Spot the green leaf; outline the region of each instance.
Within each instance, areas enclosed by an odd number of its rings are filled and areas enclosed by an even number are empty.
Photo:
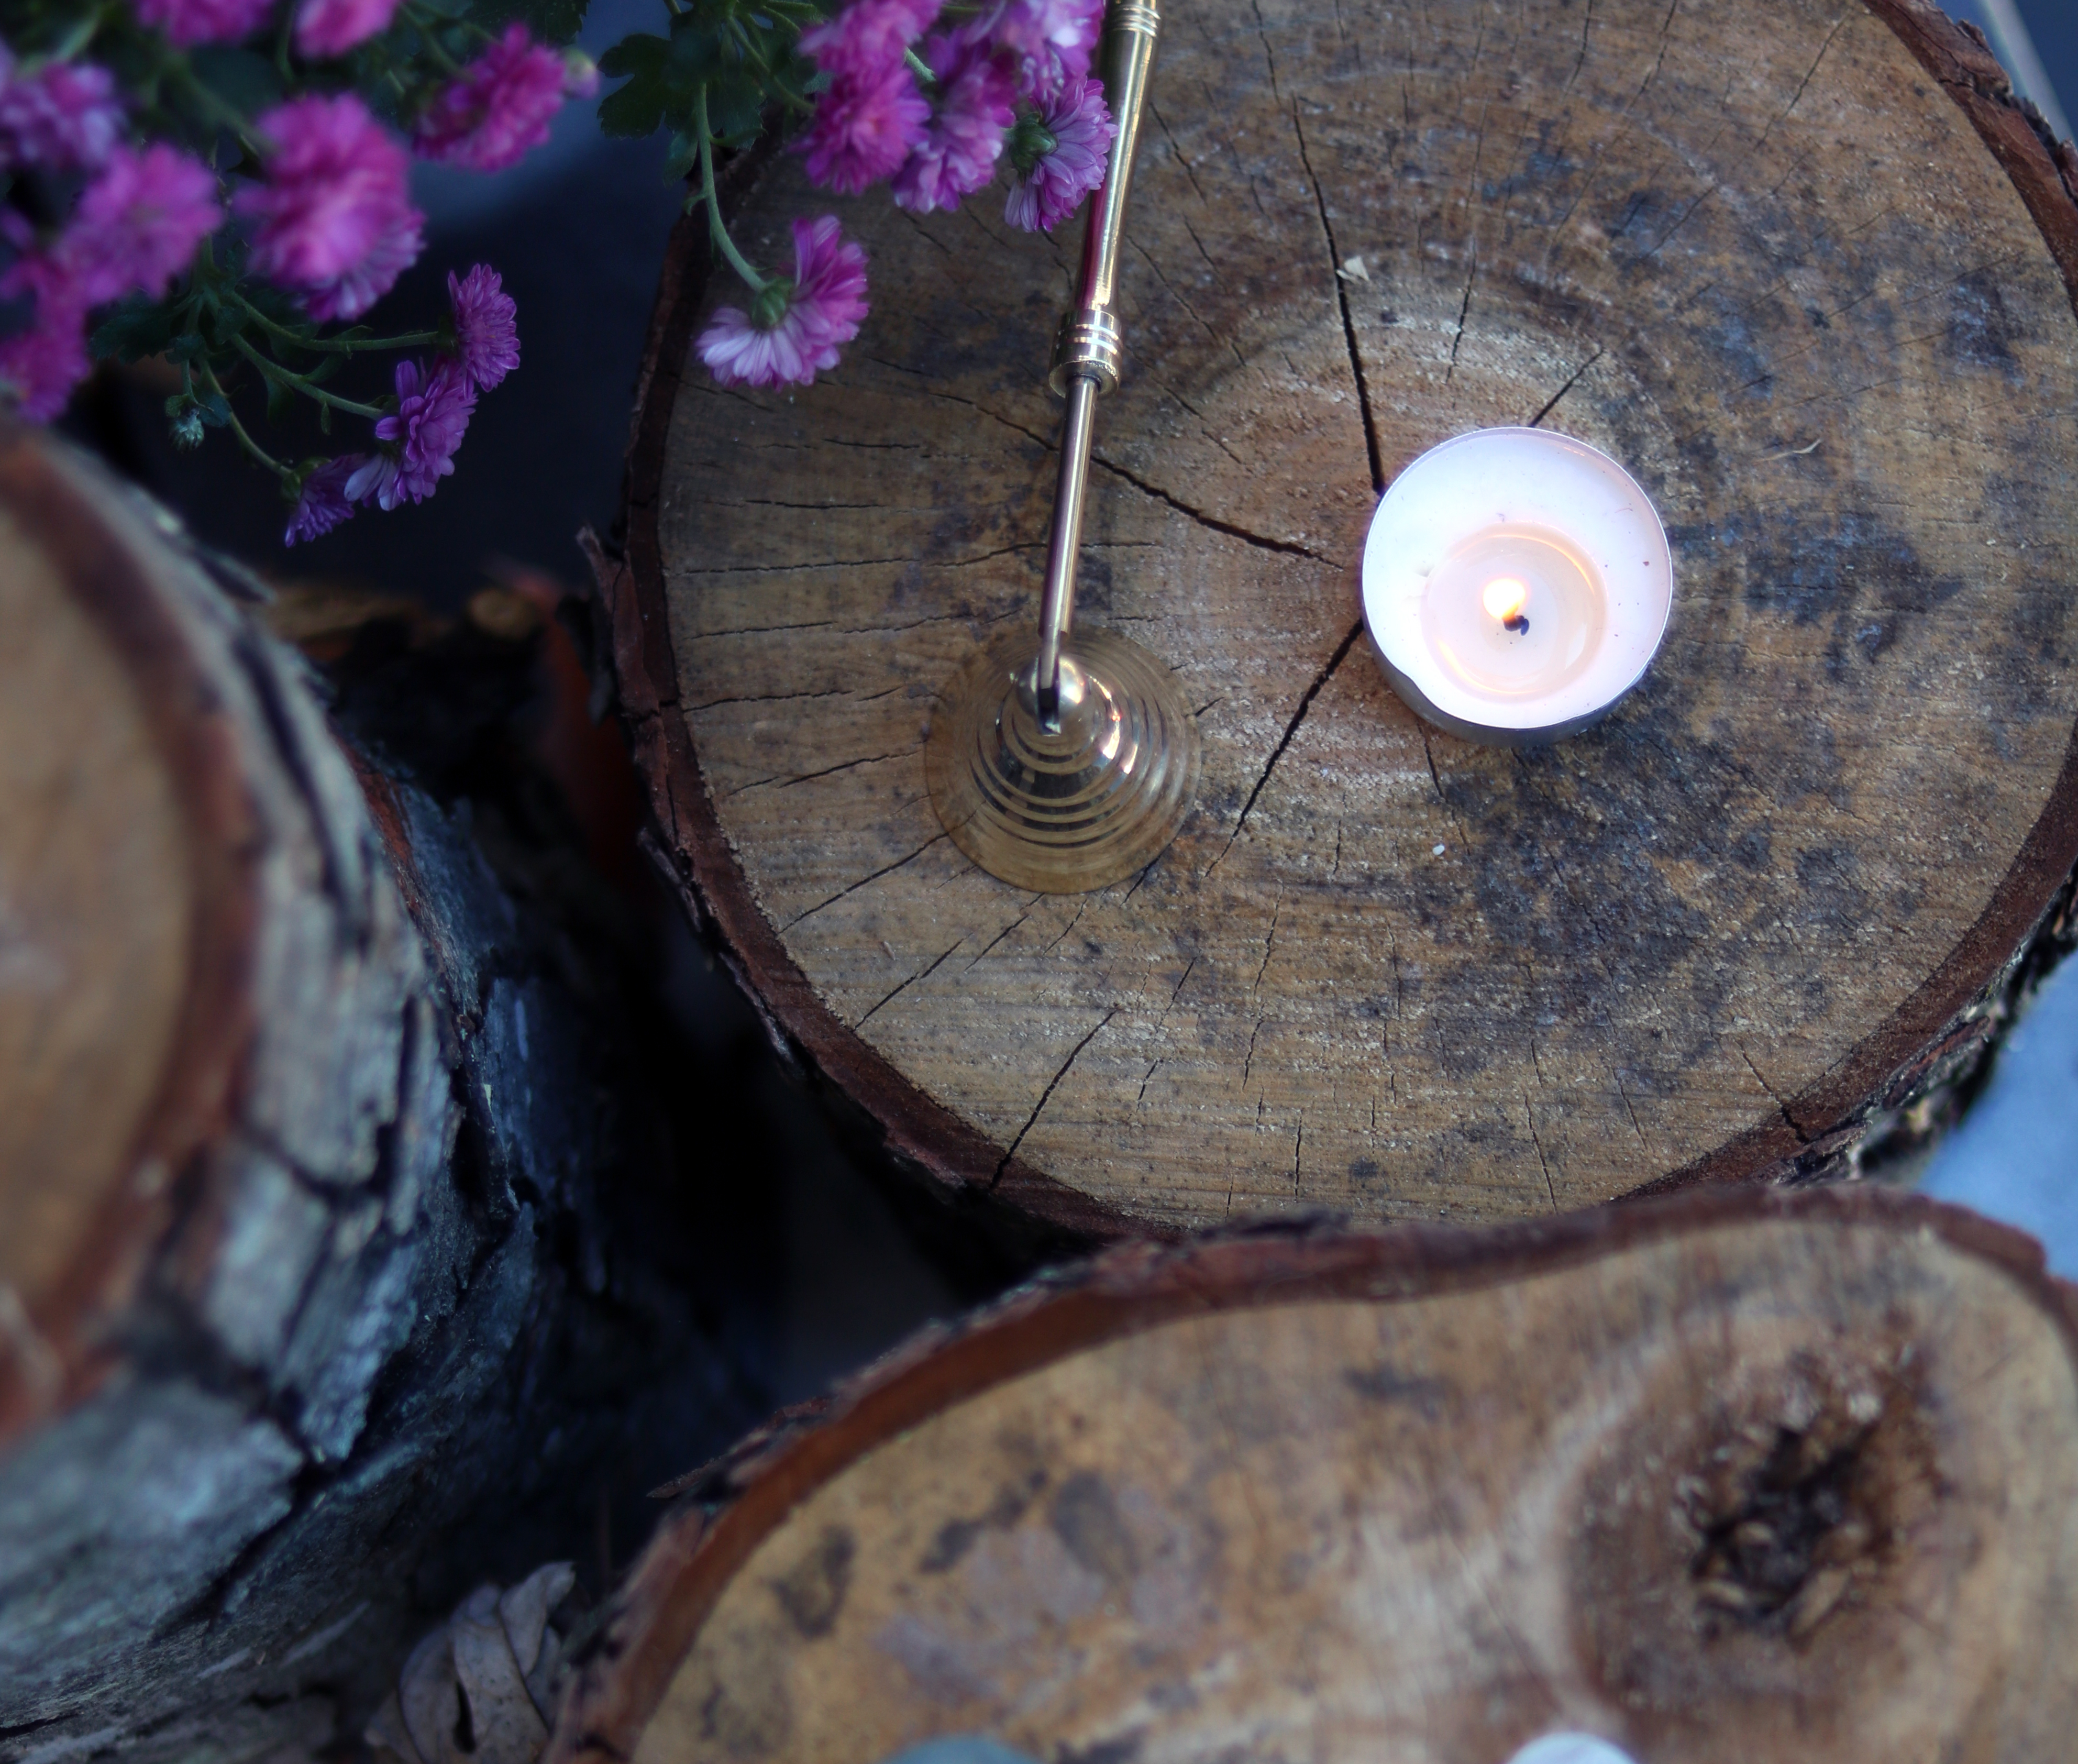
[[[672,136],[664,173],[666,182],[677,182],[688,177],[699,161],[699,145],[697,140],[687,133],[678,132]]]
[[[599,61],[602,73],[611,77],[627,77],[627,83],[603,98],[598,113],[603,132],[610,136],[641,137],[653,133],[661,123],[670,96],[663,73],[670,46],[662,38],[640,34],[624,39],[606,51]]]
[[[471,21],[495,32],[515,20],[527,23],[538,40],[558,44],[567,44],[577,36],[587,11],[588,0],[474,0],[466,14]]]
[[[89,349],[96,359],[115,357],[127,363],[166,353],[180,329],[174,315],[164,303],[135,295],[112,309],[91,336]]]
[[[223,44],[199,44],[190,51],[190,64],[198,82],[232,108],[251,116],[270,107],[282,98],[282,87],[279,74],[270,61],[252,50]]]

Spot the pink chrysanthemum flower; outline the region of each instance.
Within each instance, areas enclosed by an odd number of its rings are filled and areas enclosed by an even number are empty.
[[[873,183],[892,176],[927,135],[931,108],[917,90],[910,69],[899,58],[878,75],[837,78],[818,100],[815,115],[799,144],[811,182],[844,194],[856,194]]]
[[[963,45],[1007,51],[1018,61],[1018,95],[1039,102],[1050,98],[1068,82],[1087,77],[1102,25],[1103,0],[993,0],[958,31]]]
[[[386,512],[406,500],[420,503],[432,495],[440,478],[453,473],[453,459],[468,425],[478,396],[476,388],[455,362],[443,361],[428,370],[421,362],[399,362],[394,376],[400,408],[376,423],[376,437],[390,445],[361,464],[345,483],[344,495],[354,503],[373,499]]]
[[[944,0],[855,0],[829,19],[801,33],[799,47],[821,70],[834,77],[859,81],[878,77],[903,57],[904,50],[920,38],[937,18]]]
[[[796,271],[792,282],[776,280],[753,300],[751,313],[729,306],[717,310],[695,345],[703,361],[721,384],[760,387],[812,383],[816,373],[837,366],[842,345],[855,336],[867,312],[866,254],[857,243],[843,238],[835,215],[793,222]]]
[[[75,271],[83,297],[90,305],[111,300],[136,288],[158,299],[174,277],[189,265],[201,240],[216,230],[225,217],[215,176],[197,160],[161,141],[140,151],[118,146],[99,176],[86,188],[56,251]]]
[[[10,166],[39,165],[56,169],[97,169],[104,163],[123,132],[123,115],[115,97],[112,75],[99,66],[55,63],[27,78],[17,77],[10,56],[0,46],[0,162]]]
[[[328,460],[311,471],[304,480],[282,539],[286,547],[321,537],[353,517],[357,510],[347,489],[351,479],[367,462],[367,456],[353,454]]]
[[[273,9],[273,0],[135,0],[135,10],[140,23],[159,28],[175,47],[185,47],[202,43],[236,40],[250,34],[265,21]]]
[[[260,117],[257,126],[274,146],[265,163],[266,182],[240,189],[233,203],[238,212],[258,217],[250,260],[253,270],[282,286],[303,291],[309,311],[320,320],[356,319],[387,291],[422,249],[424,217],[408,201],[409,157],[351,94],[331,98],[312,94],[291,100]]]
[[[1070,81],[1052,100],[1040,106],[1037,115],[1021,119],[1011,139],[1010,153],[1015,174],[1005,205],[1006,219],[1024,230],[1049,230],[1074,213],[1087,194],[1102,186],[1116,127],[1105,103],[1100,80]]]
[[[459,281],[451,271],[448,278],[457,357],[463,372],[478,387],[486,391],[496,386],[520,364],[520,349],[516,328],[516,302],[503,291],[501,277],[488,265],[478,264]]]
[[[389,27],[400,0],[303,0],[296,14],[294,37],[297,53],[307,60],[339,56]]]
[[[69,267],[50,254],[26,249],[0,278],[0,296],[33,295],[35,307],[28,328],[0,341],[0,382],[12,391],[19,414],[33,421],[48,421],[63,412],[73,387],[88,374],[90,365],[86,344],[86,302]],[[8,236],[18,247],[24,242],[21,229],[8,227]]]
[[[574,82],[571,68],[560,52],[535,43],[525,25],[515,23],[434,100],[414,127],[414,149],[424,159],[461,169],[490,172],[510,166],[548,139],[549,123],[562,106]]]
[[[895,178],[891,194],[898,206],[919,212],[956,207],[962,198],[990,182],[1013,117],[1014,77],[994,57],[962,50],[950,37],[932,38],[923,52],[939,80],[940,102],[923,141],[916,146]]]

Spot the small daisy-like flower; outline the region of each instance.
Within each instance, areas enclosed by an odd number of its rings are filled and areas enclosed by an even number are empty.
[[[250,34],[265,21],[273,9],[273,0],[135,0],[135,10],[140,23],[159,28],[177,48],[202,43],[237,40]]]
[[[1024,230],[1049,230],[1074,213],[1085,196],[1103,185],[1116,125],[1104,102],[1102,82],[1095,79],[1069,82],[1054,98],[1021,117],[1011,137],[1009,151],[1015,176],[1005,205],[1006,219]]]
[[[508,168],[548,139],[549,124],[581,78],[560,52],[535,43],[525,24],[515,23],[438,94],[413,131],[414,148],[424,159],[461,169],[488,172]]]
[[[927,136],[931,107],[918,91],[910,69],[899,57],[879,73],[837,78],[817,101],[816,112],[799,144],[811,182],[843,194],[853,194],[895,173]]]
[[[787,383],[809,385],[817,373],[837,366],[842,345],[854,337],[868,310],[865,251],[855,242],[844,238],[835,215],[793,222],[796,270],[792,282],[776,279],[753,299],[749,313],[730,306],[717,310],[695,347],[720,383],[766,387]]]
[[[250,260],[253,270],[280,286],[303,291],[310,313],[321,320],[357,318],[389,289],[422,248],[424,216],[409,203],[409,156],[380,127],[358,97],[348,94],[334,97],[311,94],[290,100],[259,117],[258,128],[273,146],[265,162],[265,182],[241,188],[232,205],[240,213],[257,217]]]
[[[353,517],[357,509],[347,491],[351,479],[367,462],[367,455],[353,454],[325,461],[305,476],[282,540],[286,547],[321,537]]]
[[[516,329],[516,302],[503,291],[501,277],[487,265],[478,265],[459,281],[451,271],[448,277],[457,358],[465,374],[478,388],[489,391],[520,365],[520,350]]]
[[[891,194],[898,206],[919,212],[956,207],[962,198],[989,183],[1013,118],[1014,77],[996,57],[962,50],[951,37],[940,36],[926,44],[925,57],[938,77],[941,100],[925,135],[895,176]]]
[[[307,59],[336,58],[389,27],[400,0],[303,0],[296,14],[294,36],[297,53]]]
[[[428,371],[421,362],[399,362],[394,375],[399,409],[376,423],[375,435],[389,445],[363,462],[347,480],[344,493],[351,502],[374,500],[385,512],[404,501],[423,502],[432,495],[440,478],[453,474],[453,462],[474,408],[478,391],[456,362],[442,361]]]
[[[28,78],[17,76],[10,56],[0,47],[0,161],[10,166],[39,165],[54,169],[97,169],[105,163],[123,131],[123,115],[114,95],[114,81],[108,70],[95,65],[52,63]]]
[[[154,143],[140,152],[123,146],[114,149],[105,168],[82,194],[74,215],[56,248],[57,255],[71,263],[88,304],[98,304],[137,288],[158,299],[174,277],[189,265],[201,240],[216,230],[225,217],[215,176],[197,160],[164,143]]]

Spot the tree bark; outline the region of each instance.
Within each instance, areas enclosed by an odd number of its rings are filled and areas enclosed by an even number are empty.
[[[1329,1204],[1367,1218],[1518,1217],[1692,1181],[1810,1177],[1981,1044],[1989,1002],[2078,855],[2069,483],[2078,209],[2054,157],[1975,44],[1920,0],[1437,6],[1212,0],[1169,20],[1134,197],[1124,295],[1132,372],[1100,419],[1082,617],[1124,629],[1181,670],[1206,742],[1201,801],[1171,851],[1130,882],[1081,898],[1026,895],[980,875],[941,835],[924,788],[921,743],[936,693],[983,637],[1035,612],[1058,419],[1042,379],[1074,240],[1012,235],[981,195],[955,215],[908,215],[875,194],[837,208],[872,257],[875,311],[843,366],[807,391],[721,390],[686,353],[710,305],[697,228],[681,229],[661,300],[629,479],[625,560],[607,569],[624,696],[666,837],[699,911],[787,1043],[941,1193],[1087,1236],[1179,1230],[1255,1209]],[[1354,570],[1376,489],[1430,444],[1500,423],[1563,428],[1614,453],[1649,488],[1675,541],[1677,601],[1668,643],[1641,689],[1596,731],[1533,753],[1478,748],[1424,726],[1391,694],[1361,637]],[[788,218],[826,203],[782,156],[737,198],[738,236],[775,261]]]
[[[55,1760],[79,1753],[230,1761],[357,1736],[415,1631],[476,1581],[590,1549],[604,1461],[661,1433],[731,1426],[725,1363],[668,1277],[670,1230],[642,1211],[668,1169],[610,953],[571,921],[553,886],[515,888],[472,830],[480,804],[438,795],[394,751],[336,740],[309,669],[257,625],[248,580],[190,551],[170,519],[64,446],[9,428],[0,441],[0,1758]]]
[[[2078,1312],[2028,1239],[1957,1210],[1860,1190],[1684,1197],[1472,1234],[1429,1227],[1363,1235],[1275,1226],[1175,1248],[1125,1245],[892,1356],[812,1416],[796,1416],[693,1477],[605,1618],[563,1703],[548,1764],[849,1764],[942,1735],[981,1734],[1043,1758],[1500,1760],[1552,1729],[1603,1733],[1644,1760],[1968,1758],[2042,1764],[2068,1757],[2078,1685],[2065,1640],[2078,1595]]]

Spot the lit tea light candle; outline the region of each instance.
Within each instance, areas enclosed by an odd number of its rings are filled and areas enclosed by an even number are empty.
[[[1523,746],[1558,740],[1598,720],[1639,680],[1659,647],[1671,606],[1671,558],[1663,527],[1646,494],[1616,461],[1574,438],[1530,428],[1495,428],[1465,434],[1421,454],[1389,487],[1374,516],[1362,563],[1365,623],[1394,687],[1415,711],[1442,727],[1475,740]]]

